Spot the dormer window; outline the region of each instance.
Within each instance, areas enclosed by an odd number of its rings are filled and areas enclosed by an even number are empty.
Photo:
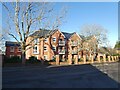
[[[35,37],[34,42],[36,45],[39,41],[39,39],[37,38],[36,39]]]

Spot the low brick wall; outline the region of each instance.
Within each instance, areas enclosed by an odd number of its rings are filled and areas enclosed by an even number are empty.
[[[56,65],[56,62],[49,62],[49,64],[54,65]]]
[[[60,62],[60,65],[68,65],[68,62]]]

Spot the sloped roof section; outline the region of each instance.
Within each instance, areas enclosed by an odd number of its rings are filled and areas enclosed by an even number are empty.
[[[84,40],[85,38],[85,36],[81,35],[78,36],[82,37],[80,38]]]
[[[37,31],[36,30],[33,34],[29,35],[31,36],[44,37],[50,36],[51,35],[56,31],[58,30],[51,30],[41,29]]]
[[[62,32],[66,39],[68,39],[75,33],[72,33]]]
[[[20,46],[20,44],[18,42],[6,41],[5,46]]]

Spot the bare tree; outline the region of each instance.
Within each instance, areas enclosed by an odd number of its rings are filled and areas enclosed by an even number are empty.
[[[90,36],[95,36],[96,37],[99,44],[104,44],[106,42],[107,38],[107,30],[103,27],[101,25],[93,24],[89,25],[91,24],[87,25],[85,25],[82,27],[81,34],[87,37]]]
[[[34,32],[33,31],[37,28],[50,28],[51,30],[58,29],[59,25],[60,26],[64,16],[63,14],[67,13],[66,12],[66,10],[62,11],[60,15],[57,16],[53,13],[54,9],[52,5],[52,3],[44,2],[20,2],[17,0],[16,2],[12,2],[6,3],[7,2],[2,3],[2,4],[7,12],[8,16],[8,18],[9,22],[7,22],[10,27],[9,26],[9,31],[11,32],[7,33],[14,38],[21,46],[22,52],[22,63],[25,64],[25,53],[27,49],[28,51],[28,48],[25,48],[28,46],[33,42],[35,38],[38,38],[38,36],[34,37],[27,45],[26,42],[26,41],[30,34]],[[16,33],[13,31],[15,28]],[[54,16],[54,18],[51,18],[51,16]],[[53,24],[53,25],[50,24],[54,23]]]
[[[8,40],[9,40],[9,38],[7,34],[6,33],[7,31],[6,30],[2,30],[2,27],[0,27],[0,49],[4,54],[5,50],[5,41]]]
[[[80,34],[84,36],[83,44],[84,44],[82,48],[83,49],[88,51],[91,57],[92,54],[94,54],[95,57],[94,57],[94,59],[97,59],[95,58],[96,56],[97,58],[98,48],[98,47],[106,45],[108,41],[107,36],[107,30],[102,27],[102,26],[95,24],[90,24],[92,25],[88,24],[89,25],[83,25],[82,29],[81,30]]]
[[[90,38],[88,37],[94,36],[95,37],[97,41],[96,42],[98,45],[106,45],[107,41],[108,41],[107,36],[107,30],[101,26],[96,24],[90,24],[92,25],[88,24],[90,25],[84,25],[81,30],[81,33],[79,34],[85,35],[83,36]],[[94,44],[95,42],[94,43],[92,42],[91,44]],[[92,46],[93,46],[94,45],[92,45]]]

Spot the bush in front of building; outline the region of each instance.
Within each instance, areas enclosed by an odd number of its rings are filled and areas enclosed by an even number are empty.
[[[84,61],[83,58],[79,58],[78,61],[79,62],[83,62]]]
[[[25,62],[28,63],[41,63],[41,61],[36,58],[38,57],[33,56],[29,57],[29,59]]]
[[[4,61],[4,63],[21,63],[22,61],[20,57],[18,56],[13,56],[9,58],[6,58]]]

